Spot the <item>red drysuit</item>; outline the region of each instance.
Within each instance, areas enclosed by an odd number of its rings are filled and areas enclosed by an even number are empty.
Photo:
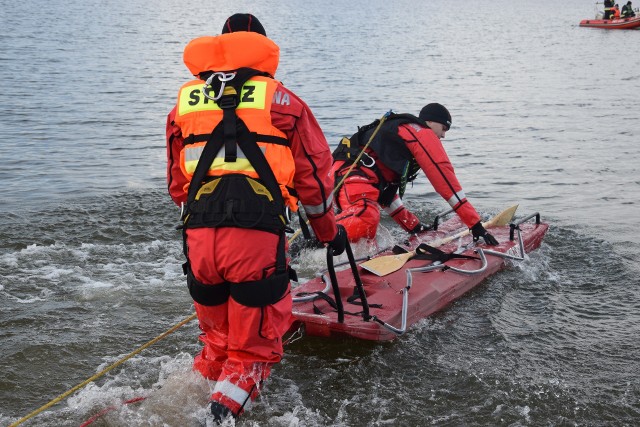
[[[194,367],[207,378],[217,381],[211,399],[224,405],[238,416],[258,393],[260,382],[269,376],[271,366],[280,361],[283,353],[282,337],[292,323],[290,287],[279,301],[263,307],[244,306],[231,297],[222,304],[206,305],[194,302],[202,333],[200,338],[204,345],[202,352],[195,358]],[[315,234],[321,242],[330,242],[336,234],[336,224],[332,206],[333,177],[330,172],[332,159],[326,139],[308,106],[298,97],[277,81],[275,92],[265,108],[270,109],[270,123],[288,142],[294,165],[280,165],[294,170],[291,184],[305,211]],[[231,285],[260,280],[270,276],[275,268],[277,247],[281,236],[267,231],[226,226],[216,227],[186,228],[186,243],[189,267],[194,279],[205,287],[214,288],[224,283]],[[185,62],[195,76],[207,70],[235,70],[241,67],[255,68],[274,76],[278,60],[278,48],[273,42],[260,34],[248,32],[236,32],[206,39],[202,51],[211,57],[193,59],[185,53]],[[167,148],[167,175],[169,195],[178,206],[186,202],[190,176],[185,175],[185,151],[189,138],[175,121],[191,124],[190,120],[201,120],[197,126],[203,127],[203,113],[191,114],[187,107],[182,115],[179,109],[186,105],[180,98],[176,106],[168,115],[166,128]]]
[[[362,238],[374,238],[380,219],[381,206],[405,231],[410,232],[420,225],[419,219],[404,206],[400,197],[396,194],[388,204],[382,206],[379,202],[380,190],[379,186],[381,178],[387,182],[397,182],[399,178],[398,174],[386,166],[378,153],[368,148],[366,152],[369,159],[364,160],[364,164],[375,164],[377,172],[359,163],[350,173],[340,188],[336,202],[341,211],[337,216],[338,222],[345,227],[350,241],[354,242]],[[449,159],[440,140],[431,129],[415,122],[398,125],[397,133],[435,189],[453,208],[467,226],[471,227],[480,220],[480,216],[472,205],[466,198]],[[349,164],[339,160],[334,162],[333,168],[337,185],[347,172]],[[384,123],[383,128],[390,124]],[[382,128],[380,134],[384,133]]]

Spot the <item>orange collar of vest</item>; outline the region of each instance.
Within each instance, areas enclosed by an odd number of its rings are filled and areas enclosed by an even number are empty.
[[[196,76],[205,71],[229,71],[244,67],[252,68],[274,76],[279,62],[279,47],[270,39],[257,33],[240,31],[241,32],[228,33],[217,36],[207,36],[197,38],[188,43],[184,50],[183,61],[192,74]]]

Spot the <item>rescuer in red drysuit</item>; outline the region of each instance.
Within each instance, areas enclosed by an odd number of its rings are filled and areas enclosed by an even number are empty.
[[[618,4],[615,4],[615,5],[612,11],[611,19],[620,19],[621,15],[621,12]]]
[[[425,106],[418,117],[407,114],[388,114],[383,121],[377,120],[371,124],[360,128],[351,138],[344,138],[333,153],[334,160],[333,169],[338,194],[336,200],[339,209],[338,222],[345,227],[349,240],[355,242],[363,238],[375,237],[380,218],[380,207],[386,212],[407,232],[416,233],[427,230],[429,226],[421,223],[419,219],[403,205],[402,198],[406,184],[416,178],[420,170],[424,172],[436,191],[443,197],[472,231],[475,240],[482,236],[489,245],[498,245],[496,239],[483,228],[479,214],[467,199],[441,142],[451,125],[451,114],[442,104],[432,103]],[[350,170],[356,160],[357,165]]]
[[[184,62],[196,79],[181,86],[176,105],[166,119],[168,190],[174,202],[183,208],[183,235],[187,262],[183,265],[199,322],[204,349],[194,359],[194,368],[207,378],[216,381],[210,400],[210,411],[216,423],[230,416],[238,417],[258,395],[261,382],[269,376],[271,366],[280,361],[283,353],[282,337],[292,323],[291,271],[286,254],[287,210],[296,211],[298,199],[304,208],[315,235],[337,255],[345,249],[346,232],[336,224],[332,202],[333,178],[330,172],[332,160],[327,142],[309,107],[293,93],[273,78],[279,61],[279,47],[266,34],[260,22],[251,14],[235,14],[226,21],[221,36],[196,38],[185,47]]]

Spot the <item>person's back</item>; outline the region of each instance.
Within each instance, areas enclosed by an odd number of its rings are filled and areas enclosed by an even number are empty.
[[[635,13],[633,10],[631,1],[629,1],[622,7],[621,14],[621,18],[635,17]]]
[[[194,358],[194,368],[215,384],[210,397],[210,413],[218,423],[228,415],[239,416],[257,395],[262,382],[269,377],[271,366],[280,361],[283,353],[282,338],[290,326],[292,305],[289,279],[291,274],[286,255],[286,237],[288,210],[296,210],[299,199],[319,240],[330,245],[336,254],[344,249],[345,236],[336,226],[331,197],[333,182],[329,176],[332,160],[326,139],[306,103],[273,78],[279,59],[279,47],[267,37],[263,27],[252,14],[235,14],[226,21],[220,36],[194,38],[185,48],[183,60],[195,78],[181,86],[176,105],[167,118],[168,191],[175,203],[184,207],[183,234],[186,262],[183,267],[200,325],[203,350]]]

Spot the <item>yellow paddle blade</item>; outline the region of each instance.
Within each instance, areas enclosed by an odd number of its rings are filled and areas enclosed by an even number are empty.
[[[416,255],[416,251],[395,255],[380,256],[360,264],[362,268],[378,276],[384,276],[393,273],[401,268],[412,258]],[[489,220],[490,221],[483,222],[483,226],[486,228],[508,225],[512,220],[519,205],[514,205],[504,210]],[[427,243],[433,247],[438,247],[467,235],[471,232],[467,229],[453,235]]]
[[[483,226],[486,228],[497,226],[505,226],[509,224],[512,220],[519,205],[514,205],[506,209],[501,212],[488,221],[483,223]]]
[[[404,264],[416,255],[416,251],[409,252],[395,255],[382,256],[365,262],[360,265],[362,268],[378,276],[384,276],[394,272],[401,268]]]

